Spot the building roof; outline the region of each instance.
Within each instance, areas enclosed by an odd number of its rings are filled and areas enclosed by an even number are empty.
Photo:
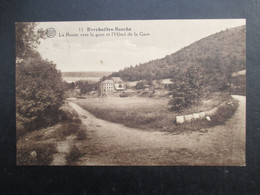
[[[112,77],[112,80],[116,82],[123,82],[121,78],[119,77]]]
[[[112,80],[106,80],[101,83],[102,84],[114,84],[114,81]]]

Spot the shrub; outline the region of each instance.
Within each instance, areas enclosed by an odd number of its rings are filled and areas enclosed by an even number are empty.
[[[215,125],[223,124],[224,122],[234,114],[237,109],[238,105],[238,100],[232,98],[232,104],[228,104],[228,102],[227,102],[218,108],[217,112],[214,116],[213,118],[212,116],[212,124]]]
[[[76,134],[77,138],[77,140],[85,140],[86,138],[86,134],[85,130],[81,129],[79,130],[78,130]]]
[[[71,148],[71,150],[66,156],[67,164],[70,165],[76,162],[84,153],[75,145]]]
[[[16,121],[16,140],[17,140],[21,137],[25,135],[27,132],[24,128],[24,127],[21,121],[17,120]],[[16,113],[16,118],[18,118],[19,117]]]
[[[42,59],[38,56],[34,57],[36,58],[27,59],[17,64],[16,69],[16,111],[20,116],[19,120],[23,125],[26,130],[32,130],[52,125],[56,123],[59,117],[59,109],[63,102],[63,93],[64,95],[61,73],[57,71],[57,70],[54,64],[48,61]]]
[[[63,138],[73,134],[76,134],[77,132],[80,128],[80,123],[72,122],[65,122],[59,127],[58,127],[55,133],[56,133],[56,137],[59,138]]]
[[[183,109],[187,107],[187,102],[186,102],[184,97],[175,97],[177,98],[170,99],[168,104],[172,107],[169,108],[173,111],[181,112]]]
[[[74,112],[70,111],[72,110],[63,109],[65,110],[60,110],[60,114],[58,115],[60,115],[60,119],[61,121],[72,122],[80,122],[80,119],[78,118],[78,114]]]
[[[135,87],[137,89],[145,89],[145,84],[141,81],[137,83]]]
[[[128,97],[128,94],[126,93],[122,93],[118,96],[121,97]]]
[[[22,143],[17,145],[17,165],[49,165],[53,159],[53,154],[58,152],[57,151],[54,143],[40,143],[39,145],[39,142],[29,142],[27,143]],[[35,158],[32,157],[30,153],[34,151],[35,151],[37,155]]]

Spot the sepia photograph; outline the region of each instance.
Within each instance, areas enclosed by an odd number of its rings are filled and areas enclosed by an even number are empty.
[[[165,20],[127,20],[64,22],[15,22],[16,73],[16,166],[38,166],[42,165],[53,166],[246,166],[246,19],[235,19]]]

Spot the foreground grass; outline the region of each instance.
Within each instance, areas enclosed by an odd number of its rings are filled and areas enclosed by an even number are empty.
[[[66,156],[67,165],[73,165],[77,164],[77,160],[78,161],[80,157],[82,157],[85,153],[79,146],[75,145],[74,144],[70,151]]]
[[[42,143],[40,144],[36,142],[26,142],[24,143],[19,143],[17,147],[17,165],[49,165],[53,159],[53,154],[57,152],[56,148],[54,143]]]
[[[53,160],[53,155],[58,152],[56,146],[57,148],[57,143],[61,141],[65,141],[67,136],[75,136],[75,141],[86,140],[86,134],[83,126],[77,114],[66,104],[62,108],[63,111],[62,118],[60,122],[53,126],[35,131],[25,133],[22,137],[20,134],[17,140],[17,165],[49,165]]]
[[[188,130],[197,130],[202,128],[224,123],[235,111],[238,105],[234,103],[233,106],[226,104],[219,111],[214,118],[210,122],[206,120],[195,121],[182,125],[177,125],[174,123],[175,119],[175,116],[180,114],[169,111],[168,103],[168,99],[166,98],[155,99],[151,98],[130,97],[126,98],[91,98],[75,102],[82,107],[90,112],[98,118],[113,122],[122,124],[129,127],[142,129],[145,130],[155,130],[173,132]],[[201,111],[209,110],[219,105],[224,101],[227,101],[228,97],[227,94],[215,94],[203,101],[201,105],[191,108],[184,110],[181,114],[188,114]]]

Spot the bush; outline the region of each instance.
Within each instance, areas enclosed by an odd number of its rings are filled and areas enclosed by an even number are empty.
[[[81,129],[79,130],[78,130],[76,134],[77,138],[77,140],[85,140],[86,138],[86,134],[85,130]]]
[[[76,146],[74,145],[71,150],[66,156],[67,164],[70,165],[76,162],[83,154],[82,150],[81,152],[80,149]]]
[[[172,107],[169,108],[173,111],[181,112],[183,109],[187,107],[187,104],[184,97],[175,97],[177,98],[170,99],[168,104]]]
[[[26,59],[16,65],[16,111],[19,116],[19,122],[23,125],[26,130],[32,130],[52,125],[56,123],[59,117],[59,109],[63,103],[63,96],[64,92],[63,88],[63,84],[60,71],[58,72],[54,64],[48,61],[44,60],[39,56],[35,56],[35,58]]]
[[[145,89],[145,84],[144,83],[140,81],[140,82],[137,83],[135,87],[137,89]]]
[[[217,125],[218,125],[222,124],[234,114],[238,107],[238,100],[232,98],[232,104],[228,104],[228,102],[227,102],[218,108],[217,112],[214,116],[213,118],[212,116],[212,124]]]
[[[118,96],[121,97],[128,97],[128,94],[126,93],[122,93]]]
[[[73,134],[76,134],[80,128],[80,123],[72,122],[65,122],[59,127],[58,127],[55,133],[57,138],[63,138]]]
[[[17,140],[21,137],[25,135],[27,132],[24,128],[23,124],[20,122],[22,121],[16,120],[16,140]],[[16,114],[16,118],[19,118],[19,115]]]
[[[54,143],[40,143],[39,145],[39,142],[27,142],[29,143],[25,143],[19,144],[17,146],[17,165],[48,165],[52,162],[53,158],[53,154],[58,152],[57,151]],[[32,152],[35,151],[37,155],[35,158],[31,156],[31,152]]]
[[[80,123],[82,121],[78,118],[78,114],[75,112],[70,110],[70,109],[62,108],[64,109],[60,110],[60,115],[59,113],[60,119],[61,121],[72,122]]]

